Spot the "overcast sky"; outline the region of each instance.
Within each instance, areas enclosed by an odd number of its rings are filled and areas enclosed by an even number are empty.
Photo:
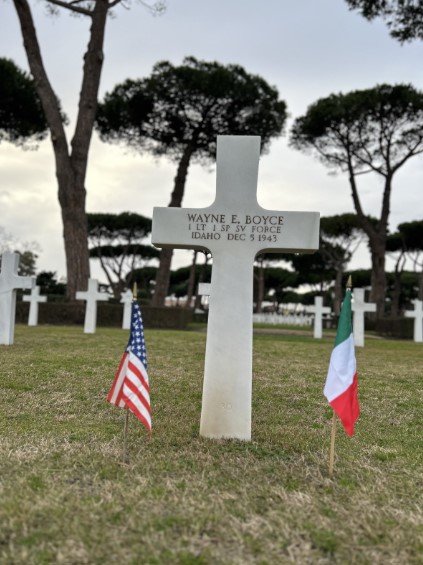
[[[343,0],[167,0],[167,10],[161,17],[154,17],[135,0],[128,9],[118,5],[106,28],[105,58],[99,98],[124,79],[148,76],[156,61],[167,60],[179,65],[185,56],[192,55],[201,59],[242,65],[248,72],[261,75],[269,84],[276,86],[289,111],[288,132],[294,119],[303,114],[311,103],[330,94],[372,87],[381,83],[410,83],[423,90],[423,43],[418,41],[402,46],[389,36],[386,25],[381,21],[370,23],[354,12],[350,12]],[[23,151],[5,143],[0,145],[0,226],[21,241],[37,241],[41,247],[37,270],[55,270],[60,277],[66,273],[53,155],[49,140],[45,140],[36,151]],[[155,161],[147,156],[129,154],[124,147],[103,144],[94,133],[87,175],[87,212],[118,212],[130,210],[151,217],[153,206],[168,206],[176,165],[165,158]],[[311,157],[288,148],[286,134],[271,144],[270,152],[260,160],[258,198],[261,205],[270,209],[315,211],[328,215],[354,211],[347,178],[342,176],[330,176],[327,169]],[[88,40],[88,21],[63,13],[57,18],[46,17],[42,2],[31,2],[45,64],[52,84],[71,122],[68,128],[69,140],[73,131],[81,80],[82,59]],[[408,162],[397,176],[393,190],[390,223],[391,231],[401,222],[422,219],[423,157],[416,157]],[[17,18],[11,0],[1,0],[0,5],[0,56],[11,58],[25,71],[28,67]],[[207,170],[193,164],[190,169],[183,206],[208,206],[214,200],[215,176],[213,167]],[[362,176],[361,192],[365,213],[379,216],[381,203],[381,182]],[[369,253],[363,247],[351,264],[352,268],[369,268]],[[180,250],[176,255],[172,268],[188,264],[192,254]],[[98,269],[93,268],[93,275],[102,278]]]

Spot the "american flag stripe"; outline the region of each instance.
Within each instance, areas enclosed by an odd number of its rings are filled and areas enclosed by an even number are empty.
[[[133,373],[135,377],[139,380],[141,385],[144,387],[148,394],[150,392],[149,388],[148,379],[147,373],[141,361],[136,357],[130,354],[128,365],[128,374]]]
[[[133,414],[142,422],[151,435],[151,415],[146,411],[144,405],[140,404],[138,399],[134,396],[133,398],[125,397],[126,404]]]
[[[128,368],[123,388],[123,394],[126,403],[133,413],[137,417],[141,420],[151,433],[151,419],[150,402],[149,387],[145,377],[147,374],[143,365],[138,357],[130,353],[129,356]]]
[[[146,416],[150,417],[150,408],[146,402],[146,399],[139,394],[140,393],[135,391],[133,386],[126,380],[124,385],[123,392],[125,399],[125,401],[129,400],[138,407],[138,411]]]
[[[127,368],[128,357],[128,353],[125,352],[122,358],[112,386],[109,393],[107,397],[107,401],[118,406],[122,408],[126,406],[123,397],[122,390]]]
[[[144,406],[146,410],[150,413],[149,396],[144,393],[143,392],[138,385],[137,387],[137,382],[133,382],[129,376],[125,379],[124,386],[124,394],[125,398],[128,397],[136,397]]]
[[[126,386],[131,393],[137,397],[144,405],[149,414],[150,412],[150,400],[149,387],[142,373],[142,369],[144,368],[139,360],[136,357],[132,363],[134,357],[130,355],[130,360],[128,364],[128,369],[124,383],[124,389],[126,393]]]

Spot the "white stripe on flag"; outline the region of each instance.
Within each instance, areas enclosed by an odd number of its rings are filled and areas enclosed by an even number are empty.
[[[126,380],[131,382],[133,386],[133,388],[137,390],[140,396],[142,396],[145,400],[148,405],[150,405],[150,398],[149,391],[148,391],[140,380],[132,371],[128,370],[127,376]],[[126,384],[125,382],[124,386],[125,388]]]
[[[125,404],[122,397],[117,404],[116,401],[121,390],[123,385],[127,370],[128,360],[128,356],[125,352],[123,361],[121,365],[119,374],[117,376],[113,385],[113,390],[109,402],[115,404],[119,407],[124,408]]]
[[[129,355],[128,367],[123,391],[125,396],[133,403],[134,407],[146,421],[151,430],[150,399],[148,377],[147,372],[141,360],[135,355],[130,352]]]
[[[150,429],[151,427],[151,417],[149,412],[145,406],[140,400],[138,396],[124,383],[123,393],[124,391],[124,396],[128,398],[133,404],[137,410],[143,417],[148,423]]]
[[[129,355],[129,361],[136,369],[142,376],[147,386],[149,385],[148,376],[147,372],[143,364],[139,358],[131,353]],[[128,374],[129,376],[129,374],[133,375],[135,379],[139,382],[140,382],[140,386],[144,386],[139,378],[137,374],[128,367],[127,375]],[[148,395],[148,390],[147,393]]]
[[[333,350],[331,355],[327,378],[324,390],[324,394],[329,403],[347,390],[352,385],[356,369],[356,361],[354,347],[354,339],[352,333],[348,338],[336,346]]]

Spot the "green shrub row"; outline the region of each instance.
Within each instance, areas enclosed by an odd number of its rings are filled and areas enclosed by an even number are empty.
[[[374,327],[377,334],[384,337],[399,339],[413,339],[414,329],[414,320],[407,318],[383,318],[375,320]]]
[[[39,303],[38,324],[65,325],[83,325],[85,314],[85,303],[79,302],[55,302]],[[191,310],[175,307],[159,307],[143,306],[141,309],[145,328],[168,329],[185,329],[189,323],[193,321],[193,313]],[[99,303],[97,306],[97,325],[100,327],[121,327],[123,316],[123,305],[117,304],[109,304]],[[16,313],[16,322],[24,324],[28,322],[29,309],[29,303],[17,302]]]

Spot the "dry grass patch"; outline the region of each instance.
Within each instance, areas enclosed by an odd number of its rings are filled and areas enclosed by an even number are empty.
[[[0,388],[2,409],[0,420],[0,563],[7,565],[57,564],[187,564],[371,564],[390,565],[423,563],[423,536],[421,431],[423,347],[407,342],[369,340],[364,349],[357,350],[362,414],[352,440],[338,427],[336,472],[332,480],[327,474],[331,413],[322,394],[333,339],[314,340],[310,338],[261,335],[254,337],[253,442],[209,441],[199,437],[205,334],[197,332],[146,331],[153,410],[153,440],[148,443],[144,429],[133,417],[130,422],[130,465],[120,465],[123,412],[104,401],[127,338],[125,331],[100,329],[94,336],[84,336],[79,328],[17,327],[15,346],[0,348],[1,369]]]

